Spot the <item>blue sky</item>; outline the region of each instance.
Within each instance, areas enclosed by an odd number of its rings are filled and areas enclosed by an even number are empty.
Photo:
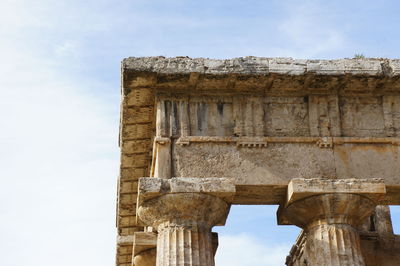
[[[0,162],[1,167],[0,188],[0,248],[2,252],[0,264],[8,266],[31,265],[35,266],[58,265],[112,265],[114,261],[115,243],[115,197],[119,158],[117,145],[120,91],[120,61],[127,56],[150,56],[154,55],[226,58],[251,55],[271,57],[320,58],[324,59],[350,57],[359,52],[369,57],[400,58],[400,2],[395,0],[355,1],[319,1],[315,0],[295,1],[217,1],[195,1],[173,0],[168,1],[74,0],[65,1],[39,0],[1,0],[0,5],[0,111]],[[221,233],[221,245],[217,260],[217,265],[283,265],[284,257],[299,231],[293,227],[276,227],[275,206],[236,206],[232,210],[226,227],[216,229]],[[400,209],[393,208],[396,229],[400,234]]]

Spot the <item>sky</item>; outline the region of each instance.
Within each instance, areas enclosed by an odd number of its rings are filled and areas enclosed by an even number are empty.
[[[352,1],[293,0],[249,1],[119,0],[67,0],[0,0],[0,251],[0,265],[9,266],[91,265],[104,266],[114,265],[115,256],[115,217],[116,189],[119,160],[118,137],[120,91],[120,63],[123,58],[131,56],[178,56],[228,58],[251,55],[256,56],[328,59],[352,57],[356,54],[363,54],[367,57],[400,58],[400,2],[396,0]],[[215,228],[220,234],[220,245],[216,260],[217,265],[246,266],[283,265],[285,257],[300,230],[292,226],[276,226],[275,206],[233,206],[226,227]],[[397,206],[392,211],[396,233],[400,233],[400,210]]]

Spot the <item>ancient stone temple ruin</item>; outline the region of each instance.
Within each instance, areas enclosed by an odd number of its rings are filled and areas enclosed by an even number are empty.
[[[218,235],[212,231],[213,226],[225,224],[231,204],[260,204],[279,205],[277,220],[279,225],[295,225],[303,229],[286,260],[286,265],[352,265],[393,266],[400,265],[400,237],[393,233],[388,205],[400,205],[400,60],[376,59],[310,60],[295,60],[288,58],[266,58],[250,57],[227,60],[149,57],[145,58],[127,58],[122,63],[122,95],[120,133],[121,163],[118,194],[117,222],[118,232],[116,265],[121,266],[213,266],[218,243]]]

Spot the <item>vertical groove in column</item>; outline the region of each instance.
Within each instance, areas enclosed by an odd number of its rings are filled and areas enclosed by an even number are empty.
[[[199,245],[198,234],[193,234],[191,230],[187,230],[187,232],[191,239],[191,245],[189,245],[184,247],[188,249],[191,251],[192,255],[192,265],[199,265],[200,263],[200,250]]]
[[[333,236],[333,241],[329,243],[332,248],[333,252],[333,265],[340,265],[341,262],[344,262],[344,265],[349,265],[345,262],[347,261],[346,259],[342,259],[343,257],[343,251],[346,247],[343,246],[343,242],[341,238],[341,230],[338,230],[337,226],[328,226],[327,230],[328,234],[332,234]]]
[[[352,226],[345,224],[333,224],[329,225],[325,224],[323,225],[318,225],[308,230],[306,247],[310,265],[339,266],[364,266],[365,264],[361,252],[360,239],[357,231]]]
[[[254,132],[253,115],[253,107],[252,102],[247,102],[245,108],[244,117],[245,115],[245,120],[244,122],[245,126],[245,130],[246,136],[252,137],[254,136]]]
[[[214,259],[212,247],[211,229],[198,226],[186,227],[166,226],[161,228],[158,234],[157,259],[157,266],[214,266]]]
[[[203,235],[198,232],[197,229],[198,228],[193,228],[193,229],[192,233],[196,234],[198,237],[198,243],[199,257],[199,261],[205,261],[205,251],[203,247],[204,247],[204,239]]]
[[[177,241],[178,245],[177,258],[178,263],[182,264],[184,261],[184,250],[185,252],[184,243],[183,230],[184,229],[180,228],[178,229],[177,230]]]
[[[169,230],[170,234],[170,241],[169,239],[170,247],[169,251],[170,257],[169,255],[170,264],[173,265],[179,265],[177,260],[177,256],[179,247],[179,244],[176,238],[176,236],[177,228],[172,228],[172,230]]]
[[[183,242],[184,242],[186,238],[186,242],[188,243],[184,243],[184,255],[183,262],[184,264],[184,259],[185,257],[189,258],[188,262],[190,266],[191,265],[193,264],[193,253],[192,249],[187,248],[185,247],[192,246],[192,241],[193,243],[192,237],[189,231],[185,230],[183,230],[182,229],[184,238],[183,237]]]

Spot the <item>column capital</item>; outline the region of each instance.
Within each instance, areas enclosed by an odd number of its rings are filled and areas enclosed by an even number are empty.
[[[145,201],[164,195],[169,194],[192,193],[199,193],[211,195],[220,198],[229,203],[231,203],[236,192],[236,189],[230,178],[203,178],[181,177],[175,177],[167,179],[166,178],[146,177],[139,178],[138,189],[138,207]]]
[[[141,178],[139,181],[139,189],[137,213],[140,220],[149,226],[155,227],[158,233],[157,246],[157,266],[214,266],[214,249],[215,245],[211,228],[216,225],[224,225],[229,211],[231,201],[235,193],[235,187],[228,179],[220,178],[174,178],[170,179],[152,178]]]
[[[148,225],[157,228],[161,226],[182,226],[186,227],[195,226],[202,226],[210,228],[215,225],[222,225],[224,224],[229,211],[229,204],[217,197],[200,193],[189,193],[168,194],[143,202],[138,209],[138,214],[141,220]]]
[[[303,228],[310,225],[316,220],[322,223],[344,223],[356,226],[372,213],[374,208],[383,197],[386,192],[385,184],[379,179],[303,179],[299,178],[291,180],[288,186],[287,199],[278,210],[278,224],[293,224]]]
[[[281,213],[287,221],[304,229],[310,228],[317,225],[330,224],[348,224],[352,226],[357,227],[364,222],[366,218],[372,214],[376,205],[374,201],[364,196],[354,194],[336,193],[312,196],[296,201],[287,206]]]
[[[228,178],[173,178],[169,179],[155,178],[140,178],[138,187],[139,189],[137,212],[140,219],[147,225],[155,227],[164,222],[175,223],[204,223],[211,227],[215,225],[224,225],[229,210],[230,204],[236,191],[234,186]]]
[[[308,263],[311,265],[334,265],[341,266],[347,265],[366,266],[362,255],[359,234],[356,228],[373,212],[375,207],[386,191],[384,183],[378,179],[369,180],[351,179],[334,180],[326,179],[293,179],[289,184],[287,198],[285,203],[281,205],[278,211],[278,222],[281,224],[294,224],[304,229],[307,236],[304,253]]]

